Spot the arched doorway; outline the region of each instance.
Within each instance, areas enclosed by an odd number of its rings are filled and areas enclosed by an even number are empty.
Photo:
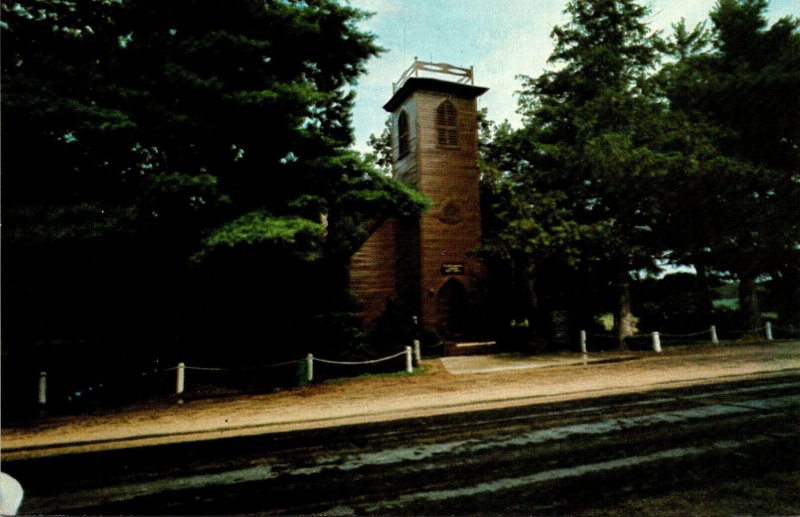
[[[447,335],[457,335],[466,333],[469,321],[469,296],[467,291],[461,282],[455,279],[450,279],[441,287],[437,295],[436,304],[437,327]]]

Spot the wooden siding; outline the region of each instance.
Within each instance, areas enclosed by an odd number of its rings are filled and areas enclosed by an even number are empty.
[[[423,325],[433,327],[436,323],[436,295],[448,279],[456,277],[470,293],[475,289],[476,279],[482,274],[480,263],[469,253],[481,243],[480,223],[479,184],[477,137],[477,107],[475,99],[458,98],[445,93],[424,91],[416,91],[412,97],[416,100],[417,150],[417,159],[419,179],[418,188],[432,199],[433,207],[420,218],[420,230],[421,315]],[[439,145],[436,122],[436,109],[447,98],[457,108],[458,143],[456,147]],[[443,276],[441,267],[445,263],[464,263],[465,270],[463,275]],[[443,211],[448,204],[457,207],[458,217],[448,217]],[[449,224],[441,219],[449,220]]]
[[[397,220],[389,219],[382,224],[353,256],[350,262],[350,286],[353,292],[358,296],[363,307],[361,315],[364,319],[366,329],[370,328],[378,316],[383,313],[388,298],[395,295],[397,274],[396,269],[396,248]]]
[[[431,198],[433,206],[419,218],[404,220],[387,220],[352,258],[350,271],[351,287],[362,303],[365,327],[368,331],[384,310],[388,297],[395,297],[405,311],[419,315],[423,326],[437,328],[437,296],[442,286],[451,278],[458,280],[472,294],[483,272],[480,262],[470,253],[481,243],[480,218],[476,96],[486,90],[476,88],[462,95],[432,90],[416,89],[394,107],[391,116],[394,178],[414,187]],[[439,145],[436,117],[439,105],[448,98],[457,110],[457,145]],[[409,154],[399,159],[398,119],[402,110],[409,116]],[[442,264],[460,264],[464,266],[463,274],[447,275],[442,272]]]

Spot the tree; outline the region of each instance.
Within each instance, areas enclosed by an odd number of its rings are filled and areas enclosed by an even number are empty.
[[[800,161],[800,113],[797,76],[799,35],[797,20],[783,19],[768,29],[764,13],[767,3],[762,0],[721,0],[712,12],[713,32],[707,35],[700,27],[690,32],[681,24],[677,25],[672,49],[676,61],[662,70],[661,76],[669,104],[677,145],[671,149],[679,158],[681,170],[671,175],[676,181],[671,204],[665,234],[677,238],[670,242],[673,251],[688,258],[702,275],[708,267],[733,274],[740,282],[740,304],[749,328],[754,330],[761,326],[755,282],[764,274],[792,278],[793,262],[797,260],[799,212],[795,201],[800,183],[797,172]],[[675,197],[676,193],[687,194],[683,199]]]
[[[387,118],[382,131],[380,135],[371,134],[368,139],[367,144],[373,150],[367,154],[367,157],[372,160],[379,169],[387,176],[391,176],[393,163],[391,137],[391,118]]]
[[[768,28],[765,16],[767,0],[720,0],[711,15],[716,36],[712,67],[715,81],[700,96],[701,108],[715,123],[731,128],[733,132],[722,148],[723,152],[739,161],[746,175],[736,196],[736,204],[745,222],[729,234],[728,245],[720,249],[730,261],[726,269],[736,272],[740,282],[740,304],[752,330],[761,326],[755,284],[758,276],[796,267],[800,245],[800,210],[796,201],[800,192],[800,75],[800,19],[783,18]]]
[[[696,290],[702,303],[698,305],[701,321],[706,325],[712,324],[713,303],[710,285],[713,265],[712,252],[713,242],[721,230],[720,222],[728,217],[737,217],[729,212],[724,193],[726,186],[737,183],[732,173],[736,164],[721,153],[719,146],[725,135],[724,129],[714,124],[690,105],[694,102],[694,86],[708,81],[709,51],[712,36],[702,23],[689,30],[682,20],[673,26],[674,34],[666,41],[665,50],[671,61],[664,65],[652,79],[651,83],[666,101],[668,107],[660,121],[658,149],[668,157],[668,172],[658,187],[660,194],[660,211],[654,229],[666,252],[665,258],[675,265],[686,265],[695,267],[697,281]]]
[[[629,286],[630,272],[651,266],[657,250],[652,231],[656,193],[648,185],[664,173],[664,157],[652,148],[653,121],[660,117],[661,106],[656,102],[644,79],[657,62],[658,38],[650,33],[644,20],[649,11],[632,0],[595,0],[588,2],[569,1],[566,10],[571,19],[566,25],[552,30],[556,46],[548,62],[562,66],[537,78],[525,77],[520,103],[525,119],[526,150],[521,156],[530,169],[526,182],[530,184],[528,203],[542,204],[542,199],[559,207],[569,228],[575,230],[570,237],[584,267],[606,272],[617,287],[616,325],[620,347],[624,345],[624,338],[633,333]]]
[[[82,284],[98,290],[101,306],[116,306],[114,322],[101,336],[106,340],[122,327],[142,325],[168,342],[192,329],[195,338],[251,346],[271,338],[277,346],[290,326],[297,341],[348,309],[346,259],[365,237],[366,222],[394,213],[415,212],[422,206],[419,197],[407,188],[384,177],[346,148],[353,142],[349,118],[354,96],[350,87],[368,58],[379,52],[372,37],[355,26],[366,14],[336,1],[239,0],[220,6],[204,0],[81,3],[34,0],[3,5],[3,109],[4,113],[3,168],[4,262],[23,279],[35,279],[37,271],[47,270],[45,281],[10,286],[3,306],[34,306],[37,299],[52,298],[54,285],[75,303],[60,302],[45,313],[63,311],[79,319],[75,336],[98,332],[85,315],[103,309],[79,294]],[[24,317],[5,333],[24,340],[29,323]],[[44,324],[39,330],[48,339],[66,333],[64,327]],[[71,281],[77,265],[80,281]]]

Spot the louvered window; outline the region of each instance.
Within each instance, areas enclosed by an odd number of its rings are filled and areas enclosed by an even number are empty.
[[[438,144],[444,146],[456,147],[458,145],[457,128],[457,111],[454,105],[448,99],[439,105],[436,112],[436,121]]]
[[[406,112],[402,111],[399,116],[398,125],[398,146],[399,154],[398,159],[401,159],[409,154],[409,127],[408,116]]]

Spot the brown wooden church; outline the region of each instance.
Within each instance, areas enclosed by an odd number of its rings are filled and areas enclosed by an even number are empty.
[[[481,263],[471,253],[481,242],[478,155],[477,98],[489,89],[474,85],[473,69],[420,61],[416,60],[393,86],[393,95],[383,108],[391,113],[391,136],[394,177],[426,194],[433,202],[432,207],[420,217],[410,220],[391,219],[384,222],[352,258],[350,272],[351,287],[362,303],[365,324],[368,329],[384,311],[388,299],[392,297],[411,314],[418,315],[422,326],[435,329],[444,334],[457,335],[466,331],[477,282],[482,273]]]

